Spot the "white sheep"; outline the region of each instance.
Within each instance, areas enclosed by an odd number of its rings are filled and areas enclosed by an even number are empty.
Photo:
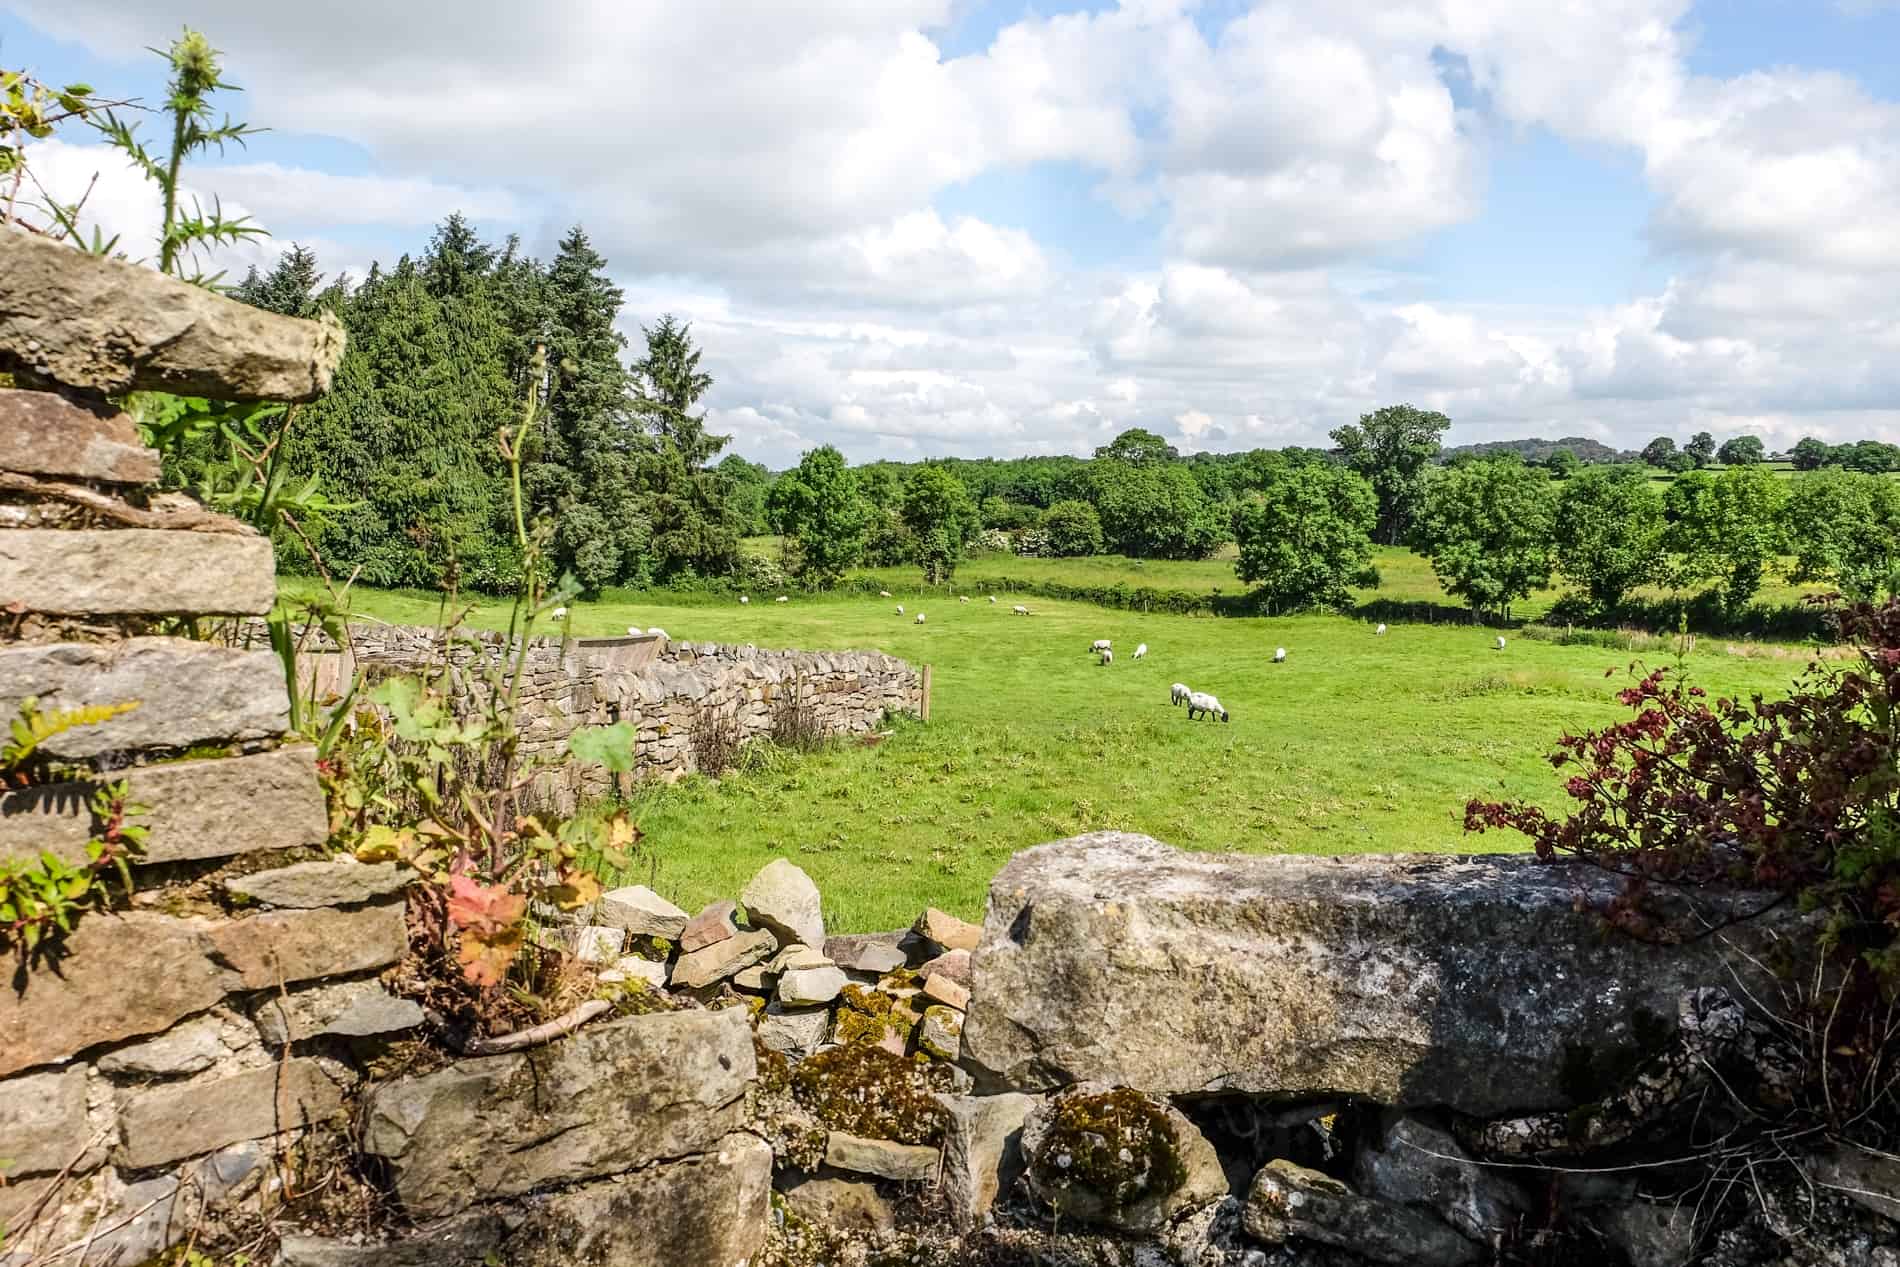
[[[905,610],[903,604],[898,604],[895,609],[897,615],[901,615],[905,614]]]
[[[1107,666],[1113,663],[1113,655],[1112,650],[1104,649],[1100,653],[1100,665]]]
[[[914,623],[919,624],[925,623],[926,617],[925,613],[920,612],[916,615]]]
[[[1018,604],[1012,608],[1013,613],[1026,616],[1030,614],[1027,606]]]
[[[780,595],[775,600],[776,603],[787,603],[789,600],[788,596]]]
[[[1189,697],[1192,692],[1190,687],[1183,683],[1177,682],[1170,685],[1170,705],[1175,706],[1184,703]]]
[[[748,605],[750,600],[748,595],[744,595],[742,594],[739,599],[740,605]]]
[[[959,595],[959,604],[967,604],[971,601],[968,596]]]
[[[996,604],[998,600],[994,595],[988,595],[988,602],[991,604]]]
[[[1275,652],[1273,659],[1273,663],[1281,663],[1285,661],[1288,653],[1285,647],[1278,647]]]
[[[663,640],[670,638],[665,630],[659,627],[651,627],[648,631],[649,636],[657,637]]]
[[[887,599],[892,597],[892,593],[887,590],[879,590],[880,597],[887,598]]]
[[[568,615],[568,610],[565,606],[561,606],[554,609],[552,615],[554,620],[558,621],[562,621],[566,619]]]
[[[1494,649],[1500,651],[1504,650],[1506,646],[1506,639],[1501,635],[1496,638]]]
[[[1112,649],[1112,642],[1108,639],[1098,639],[1091,643],[1089,650],[1093,653],[1098,653]]]
[[[1194,719],[1197,713],[1208,716],[1219,716],[1223,723],[1229,722],[1229,715],[1215,696],[1204,692],[1195,691],[1190,693],[1187,703],[1187,711],[1190,721]]]
[[[1135,651],[1133,658],[1138,659],[1143,658],[1147,653],[1148,649],[1146,643],[1139,643]]]
[[[638,637],[642,636],[642,632],[640,628],[636,626],[629,626],[627,629],[627,636],[632,637]]]
[[[1387,632],[1387,625],[1384,623],[1380,623],[1375,630],[1375,636],[1384,636]]]

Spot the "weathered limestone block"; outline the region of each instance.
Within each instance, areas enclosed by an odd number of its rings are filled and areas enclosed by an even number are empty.
[[[314,1060],[298,1059],[205,1082],[200,1081],[124,1093],[121,1097],[119,1162],[132,1169],[143,1169],[202,1154],[232,1143],[261,1138],[327,1121],[343,1111],[342,1091]]]
[[[251,741],[280,736],[288,726],[288,701],[280,663],[269,651],[244,651],[173,638],[143,637],[112,644],[65,643],[19,646],[0,651],[0,715],[15,716],[26,697],[37,696],[43,710],[59,710],[138,701],[139,707],[102,723],[75,728],[49,739],[43,749],[56,758],[81,759],[116,751],[148,747],[179,748],[215,741]]]
[[[682,1267],[687,1264],[732,1267],[752,1261],[763,1246],[770,1213],[772,1154],[770,1147],[754,1136],[735,1132],[702,1155],[671,1161],[560,1193],[534,1203],[526,1222],[498,1251],[504,1267],[569,1267],[577,1263],[610,1264],[614,1267]]]
[[[332,860],[301,863],[226,879],[225,890],[273,907],[299,909],[357,905],[401,890],[414,876],[413,872],[392,862],[365,864],[346,857]]]
[[[1257,1172],[1248,1194],[1242,1222],[1249,1237],[1274,1246],[1294,1237],[1344,1249],[1373,1261],[1405,1267],[1453,1267],[1477,1261],[1481,1253],[1478,1246],[1426,1214],[1356,1195],[1342,1181],[1285,1160],[1275,1160]]]
[[[1015,1092],[991,1096],[939,1095],[946,1112],[943,1140],[943,1175],[941,1189],[953,1219],[964,1229],[981,1223],[1000,1195],[1012,1189],[1024,1170],[1021,1142],[1022,1128],[1037,1099]]]
[[[249,756],[159,764],[113,772],[108,779],[127,782],[132,801],[147,808],[136,821],[149,830],[140,862],[151,865],[322,843],[328,834],[325,802],[316,774],[314,745],[299,744]],[[71,783],[0,794],[0,857],[35,856],[45,849],[68,861],[81,861],[92,827],[89,809],[93,784]]]
[[[614,889],[601,897],[598,919],[601,923],[625,929],[632,936],[649,936],[678,941],[686,926],[688,917],[685,912],[646,886],[636,885]]]
[[[66,954],[56,961],[56,971],[45,965],[27,974],[24,993],[10,985],[0,990],[0,1076],[68,1056],[100,1043],[162,1032],[182,1017],[211,1008],[237,983],[237,977],[214,958],[211,939],[200,925],[159,915],[135,912],[123,914],[90,914],[81,919],[66,942]]]
[[[1198,1128],[1170,1104],[1156,1097],[1098,1083],[1081,1083],[1033,1107],[1022,1126],[1021,1143],[1028,1189],[1035,1197],[1065,1217],[1135,1233],[1153,1232],[1183,1213],[1228,1196],[1228,1184],[1216,1152]]]
[[[88,1141],[87,1104],[87,1071],[82,1064],[63,1069],[0,1080],[0,1149],[4,1149],[5,1173],[10,1179],[41,1173],[60,1171],[81,1156]]]
[[[133,615],[264,614],[275,601],[274,555],[269,539],[252,534],[127,529],[111,530],[44,530],[0,533],[0,595],[29,611],[62,614]]]
[[[913,927],[912,932],[939,948],[941,952],[960,950],[975,951],[980,941],[984,929],[933,907],[925,910]]]
[[[609,1175],[663,1159],[716,1150],[744,1116],[743,1094],[756,1069],[750,1029],[738,1009],[720,1011],[660,1013],[586,1027],[561,1042],[519,1054],[464,1060],[430,1074],[377,1087],[369,1099],[364,1151],[388,1160],[397,1196],[413,1218],[454,1214],[479,1196],[512,1196],[550,1185]]]
[[[788,1009],[771,1002],[761,1015],[758,1031],[759,1040],[766,1047],[785,1055],[802,1058],[811,1054],[825,1041],[831,1022],[830,1010],[823,1006],[799,1009]]]
[[[315,978],[359,973],[386,966],[402,957],[408,947],[402,900],[344,910],[326,909],[268,912],[214,927],[211,936],[219,954],[239,975],[239,988],[249,990],[271,989]]]
[[[362,1243],[336,1238],[296,1234],[283,1235],[279,1243],[278,1267],[457,1267],[462,1264],[480,1264],[507,1236],[511,1219],[503,1212],[482,1209],[417,1228],[395,1241]]]
[[[1526,856],[1262,857],[1181,853],[1142,836],[1099,832],[1017,854],[992,883],[982,946],[976,953],[964,1053],[998,1084],[1033,1090],[1089,1078],[1169,1094],[1224,1090],[1251,1093],[1328,1091],[1400,1106],[1442,1105],[1475,1116],[1570,1105],[1566,1069],[1626,1059],[1675,1023],[1678,999],[1689,987],[1739,978],[1761,998],[1773,991],[1731,947],[1768,962],[1768,940],[1794,931],[1803,916],[1758,894],[1700,894],[1697,927],[1739,921],[1719,934],[1672,947],[1607,934],[1589,904],[1613,894],[1616,878],[1585,869],[1545,866]]]
[[[280,995],[276,990],[263,993],[252,1004],[252,1015],[264,1042],[278,1047],[321,1035],[364,1037],[402,1031],[422,1024],[424,1011],[416,1002],[391,995],[378,980],[327,982]]]
[[[221,1036],[222,1023],[214,1014],[183,1023],[154,1038],[105,1053],[96,1062],[100,1072],[116,1077],[149,1079],[182,1077],[209,1069],[228,1053]]]
[[[53,393],[0,389],[0,470],[94,482],[136,485],[156,483],[160,477],[160,459],[157,452],[143,445],[133,419],[114,408]]]
[[[832,1232],[888,1234],[896,1230],[896,1211],[892,1202],[881,1193],[876,1181],[831,1174],[817,1174],[781,1179],[779,1190],[791,1212],[808,1223]]]
[[[683,952],[694,952],[733,937],[737,934],[737,905],[728,899],[709,904],[685,924],[680,936],[680,947]]]
[[[937,1059],[954,1062],[960,1058],[963,1015],[947,1006],[938,1005],[925,1008],[918,1032],[918,1045],[921,1050]]]
[[[777,983],[777,1000],[786,1007],[805,1007],[827,1004],[836,999],[848,981],[844,971],[834,966],[820,966],[791,968],[783,972]]]
[[[816,948],[823,948],[825,935],[819,890],[804,871],[786,859],[778,858],[763,867],[742,890],[739,901],[746,911],[750,925],[770,929],[786,944],[797,942]]]
[[[0,237],[0,370],[21,371],[65,385],[111,395],[141,389],[233,400],[311,400],[327,391],[344,347],[345,334],[334,318],[312,321],[277,315],[123,261],[87,254],[36,235],[8,233]]]
[[[671,983],[683,989],[700,989],[714,984],[766,959],[776,948],[776,941],[772,933],[765,930],[753,930],[678,957],[672,966]]]
[[[834,1130],[828,1133],[824,1163],[832,1168],[906,1182],[924,1182],[934,1180],[940,1165],[940,1150],[934,1147],[905,1144],[886,1140],[865,1138]]]
[[[1533,1207],[1526,1194],[1509,1180],[1507,1171],[1474,1161],[1448,1132],[1409,1117],[1399,1117],[1354,1155],[1353,1186],[1363,1196],[1434,1212],[1464,1236],[1482,1245],[1498,1246],[1513,1236],[1521,1220]]]

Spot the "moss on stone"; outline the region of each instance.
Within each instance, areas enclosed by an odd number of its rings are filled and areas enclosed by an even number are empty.
[[[887,1016],[892,1009],[893,1001],[890,997],[870,988],[855,984],[847,984],[841,991],[841,999],[845,1007],[864,1016]]]
[[[942,1132],[943,1110],[933,1094],[933,1081],[927,1069],[917,1062],[877,1046],[859,1043],[820,1051],[799,1064],[792,1074],[793,1097],[828,1128],[863,1137],[919,1145],[933,1144]]]
[[[1036,1183],[1046,1189],[1082,1188],[1119,1209],[1146,1197],[1162,1196],[1179,1189],[1188,1177],[1176,1131],[1164,1108],[1138,1091],[1120,1088],[1104,1092],[1064,1095],[1052,1106],[1050,1124],[1031,1163]]]
[[[624,981],[600,983],[596,997],[612,1003],[615,1016],[636,1016],[676,1010],[676,1004],[664,993],[655,989],[644,979],[632,978]]]

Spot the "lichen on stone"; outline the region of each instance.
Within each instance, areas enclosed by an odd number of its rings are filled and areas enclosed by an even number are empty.
[[[1116,1207],[1124,1207],[1140,1199],[1174,1192],[1188,1179],[1175,1130],[1164,1109],[1144,1094],[1124,1087],[1102,1092],[1064,1095],[1053,1106],[1050,1126],[1030,1164],[1035,1181],[1045,1189],[1084,1188]]]
[[[800,1063],[792,1074],[793,1097],[829,1128],[862,1137],[918,1145],[934,1144],[942,1132],[943,1110],[933,1094],[933,1080],[926,1066],[880,1047],[858,1043],[821,1051]]]

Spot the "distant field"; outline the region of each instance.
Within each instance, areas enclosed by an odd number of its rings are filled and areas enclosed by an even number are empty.
[[[931,619],[919,627],[877,598],[795,596],[787,605],[629,596],[574,606],[573,629],[583,637],[660,624],[677,637],[798,648],[877,648],[935,668],[933,721],[901,725],[889,742],[776,761],[762,772],[641,791],[636,813],[663,860],[657,887],[687,908],[736,892],[772,856],[790,856],[820,883],[833,927],[861,930],[899,925],[929,902],[977,917],[990,877],[1015,850],[1082,831],[1119,827],[1194,849],[1333,853],[1514,847],[1514,837],[1466,838],[1460,808],[1471,794],[1552,798],[1558,786],[1544,755],[1560,731],[1622,716],[1612,699],[1630,659],[1625,653],[1512,639],[1503,653],[1491,649],[1492,633],[1450,625],[1396,625],[1381,639],[1369,624],[1337,616],[1217,619],[1148,615],[1031,598],[1034,617],[1012,617],[1006,592],[997,605],[934,597],[921,605]],[[1800,660],[1729,656],[1713,644],[1687,658],[1702,684],[1726,692],[1784,690]],[[431,595],[358,592],[359,615],[408,623],[432,622],[438,605]],[[1166,700],[1174,680],[1216,692],[1234,715],[1231,724],[1191,723]],[[1099,668],[1084,650],[1098,636],[1114,639],[1118,662]],[[507,609],[494,602],[477,610],[476,624],[502,625]],[[1276,645],[1290,649],[1285,665],[1269,662]]]

